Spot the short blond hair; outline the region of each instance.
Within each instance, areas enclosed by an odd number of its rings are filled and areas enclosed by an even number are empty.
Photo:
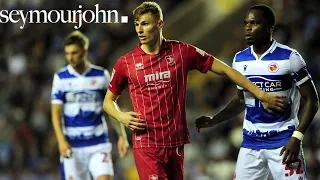
[[[76,44],[80,46],[82,48],[86,50],[88,50],[89,46],[89,41],[88,37],[83,34],[83,33],[78,30],[76,30],[72,32],[65,38],[64,42],[64,46],[70,45],[72,44]]]
[[[145,2],[144,2],[134,9],[133,12],[134,20],[136,20],[142,15],[149,13],[151,13],[152,16],[154,16],[159,19],[163,20],[163,15],[161,7],[155,2],[147,1]]]

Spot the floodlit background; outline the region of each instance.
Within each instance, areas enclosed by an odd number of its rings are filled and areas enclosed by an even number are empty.
[[[59,179],[59,156],[57,144],[51,123],[50,114],[50,96],[53,73],[66,65],[63,48],[63,38],[72,31],[74,24],[27,24],[22,31],[19,27],[22,24],[0,24],[0,162],[0,179]],[[165,22],[164,31],[164,36],[169,39],[175,39],[193,44],[231,65],[234,54],[238,51],[246,48],[243,27],[243,20],[249,7],[255,4],[262,3],[269,5],[276,11],[277,25],[274,36],[277,41],[296,49],[302,54],[319,92],[320,88],[320,33],[320,5],[319,1],[303,0],[157,0],[163,9]],[[236,160],[242,137],[242,115],[235,118],[214,128],[203,130],[201,134],[197,133],[193,125],[196,118],[202,115],[213,115],[224,107],[228,101],[232,99],[236,89],[235,85],[227,79],[212,74],[204,75],[196,71],[189,73],[187,113],[192,143],[185,146],[185,174],[187,180],[223,180],[232,179]],[[90,1],[82,0],[75,1],[53,0],[0,0],[0,9],[4,10],[21,9],[27,10],[36,9],[78,9],[79,4],[83,5],[83,9],[94,9],[94,4],[99,4],[101,9],[116,9],[121,15],[129,15],[129,24],[85,24],[79,29],[90,38],[89,61],[111,71],[115,62],[119,57],[135,47],[138,40],[134,31],[132,11],[142,0],[94,0]],[[320,113],[318,113],[303,142],[309,180],[320,179]],[[138,179],[131,151],[123,161],[118,158],[116,146],[117,137],[115,131],[110,127],[111,139],[114,145],[113,154],[115,174],[115,180],[133,180]],[[131,104],[128,93],[124,92],[120,99],[120,105],[123,110],[131,110]]]

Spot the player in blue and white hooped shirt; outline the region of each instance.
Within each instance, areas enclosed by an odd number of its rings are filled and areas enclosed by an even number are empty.
[[[111,157],[112,144],[109,141],[107,130],[107,125],[105,121],[103,107],[103,102],[108,86],[110,80],[110,76],[107,70],[89,63],[87,59],[89,41],[87,37],[79,31],[74,31],[65,39],[64,44],[65,56],[69,64],[64,68],[54,74],[52,90],[52,121],[56,136],[58,141],[59,149],[61,156],[61,173],[62,179],[75,180],[87,180],[92,178],[99,180],[109,180],[114,174],[113,165]],[[124,126],[114,120],[111,120],[119,136],[118,144],[118,148],[121,158],[127,154],[128,143],[125,131]]]
[[[202,117],[196,120],[196,126],[199,131],[202,128],[210,127],[216,124],[229,119],[239,114],[245,109],[245,113],[243,125],[243,140],[238,157],[234,178],[237,180],[263,180],[267,179],[270,173],[276,180],[287,180],[307,179],[306,167],[301,146],[303,137],[311,123],[318,109],[318,95],[310,75],[307,70],[305,61],[297,51],[289,47],[276,42],[272,37],[272,33],[275,25],[275,17],[273,11],[270,7],[263,5],[257,5],[250,8],[244,21],[244,28],[247,42],[251,46],[246,49],[237,53],[234,58],[233,67],[249,79],[264,91],[287,96],[286,100],[279,102],[285,109],[279,108],[272,112],[268,112],[264,110],[260,103],[252,94],[241,87],[238,87],[238,91],[235,97],[223,110],[213,117]],[[298,117],[301,96],[305,101],[305,105]]]

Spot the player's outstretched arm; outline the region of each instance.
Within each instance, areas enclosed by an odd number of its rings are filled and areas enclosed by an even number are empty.
[[[316,89],[312,80],[311,79],[308,83],[299,89],[301,95],[304,100],[304,106],[300,112],[299,117],[299,124],[297,128],[294,132],[291,138],[287,143],[282,149],[280,154],[281,156],[284,152],[283,161],[289,164],[290,164],[297,161],[299,155],[300,149],[300,145],[304,135],[311,124],[314,117],[318,110],[319,104],[319,98]]]
[[[135,112],[129,111],[131,112],[124,112],[120,111],[116,102],[119,96],[114,94],[109,90],[108,90],[105,97],[103,104],[103,107],[106,112],[113,118],[117,120],[123,124],[123,125],[132,130],[145,130],[146,126],[146,124],[145,120],[141,119],[139,119],[136,117],[141,115],[140,114]]]
[[[52,104],[51,108],[52,122],[56,137],[58,142],[60,155],[61,154],[64,157],[71,157],[72,153],[71,146],[67,141],[63,133],[61,123],[61,119],[62,105],[60,104]]]
[[[249,80],[239,72],[221,61],[219,59],[215,58],[215,59],[210,70],[215,73],[219,74],[220,75],[225,75],[238,85],[251,92],[254,96],[260,100],[263,106],[269,113],[273,113],[275,111],[273,110],[280,111],[284,111],[287,105],[286,103],[285,96],[279,95],[274,95],[270,93],[267,93],[263,91],[255,85]]]
[[[209,116],[203,116],[197,119],[195,122],[196,129],[197,129],[199,133],[201,128],[206,128],[211,127],[221,122],[228,120],[233,117],[239,114],[245,109],[245,106],[243,92],[244,91],[238,90],[235,96],[228,104],[224,109],[214,116],[213,117]]]

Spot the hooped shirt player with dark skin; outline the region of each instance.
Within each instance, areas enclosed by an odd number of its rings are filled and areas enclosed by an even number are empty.
[[[296,50],[277,42],[272,37],[273,30],[275,25],[275,17],[272,9],[265,5],[255,5],[249,9],[244,20],[244,30],[246,39],[249,47],[237,53],[234,58],[233,67],[248,78],[257,86],[263,90],[275,94],[287,96],[287,107],[285,111],[274,113],[269,113],[262,108],[260,101],[244,88],[238,86],[238,90],[235,96],[224,109],[212,117],[204,116],[197,119],[195,124],[198,129],[210,127],[227,120],[239,114],[245,109],[245,114],[243,124],[243,140],[238,157],[234,177],[235,180],[257,179],[267,179],[270,173],[274,179],[284,179],[288,180],[303,179],[307,179],[306,169],[302,147],[302,140],[318,109],[318,96],[314,84],[310,75],[307,70],[306,64],[303,58]],[[305,100],[304,106],[299,113],[300,102],[301,97]]]

